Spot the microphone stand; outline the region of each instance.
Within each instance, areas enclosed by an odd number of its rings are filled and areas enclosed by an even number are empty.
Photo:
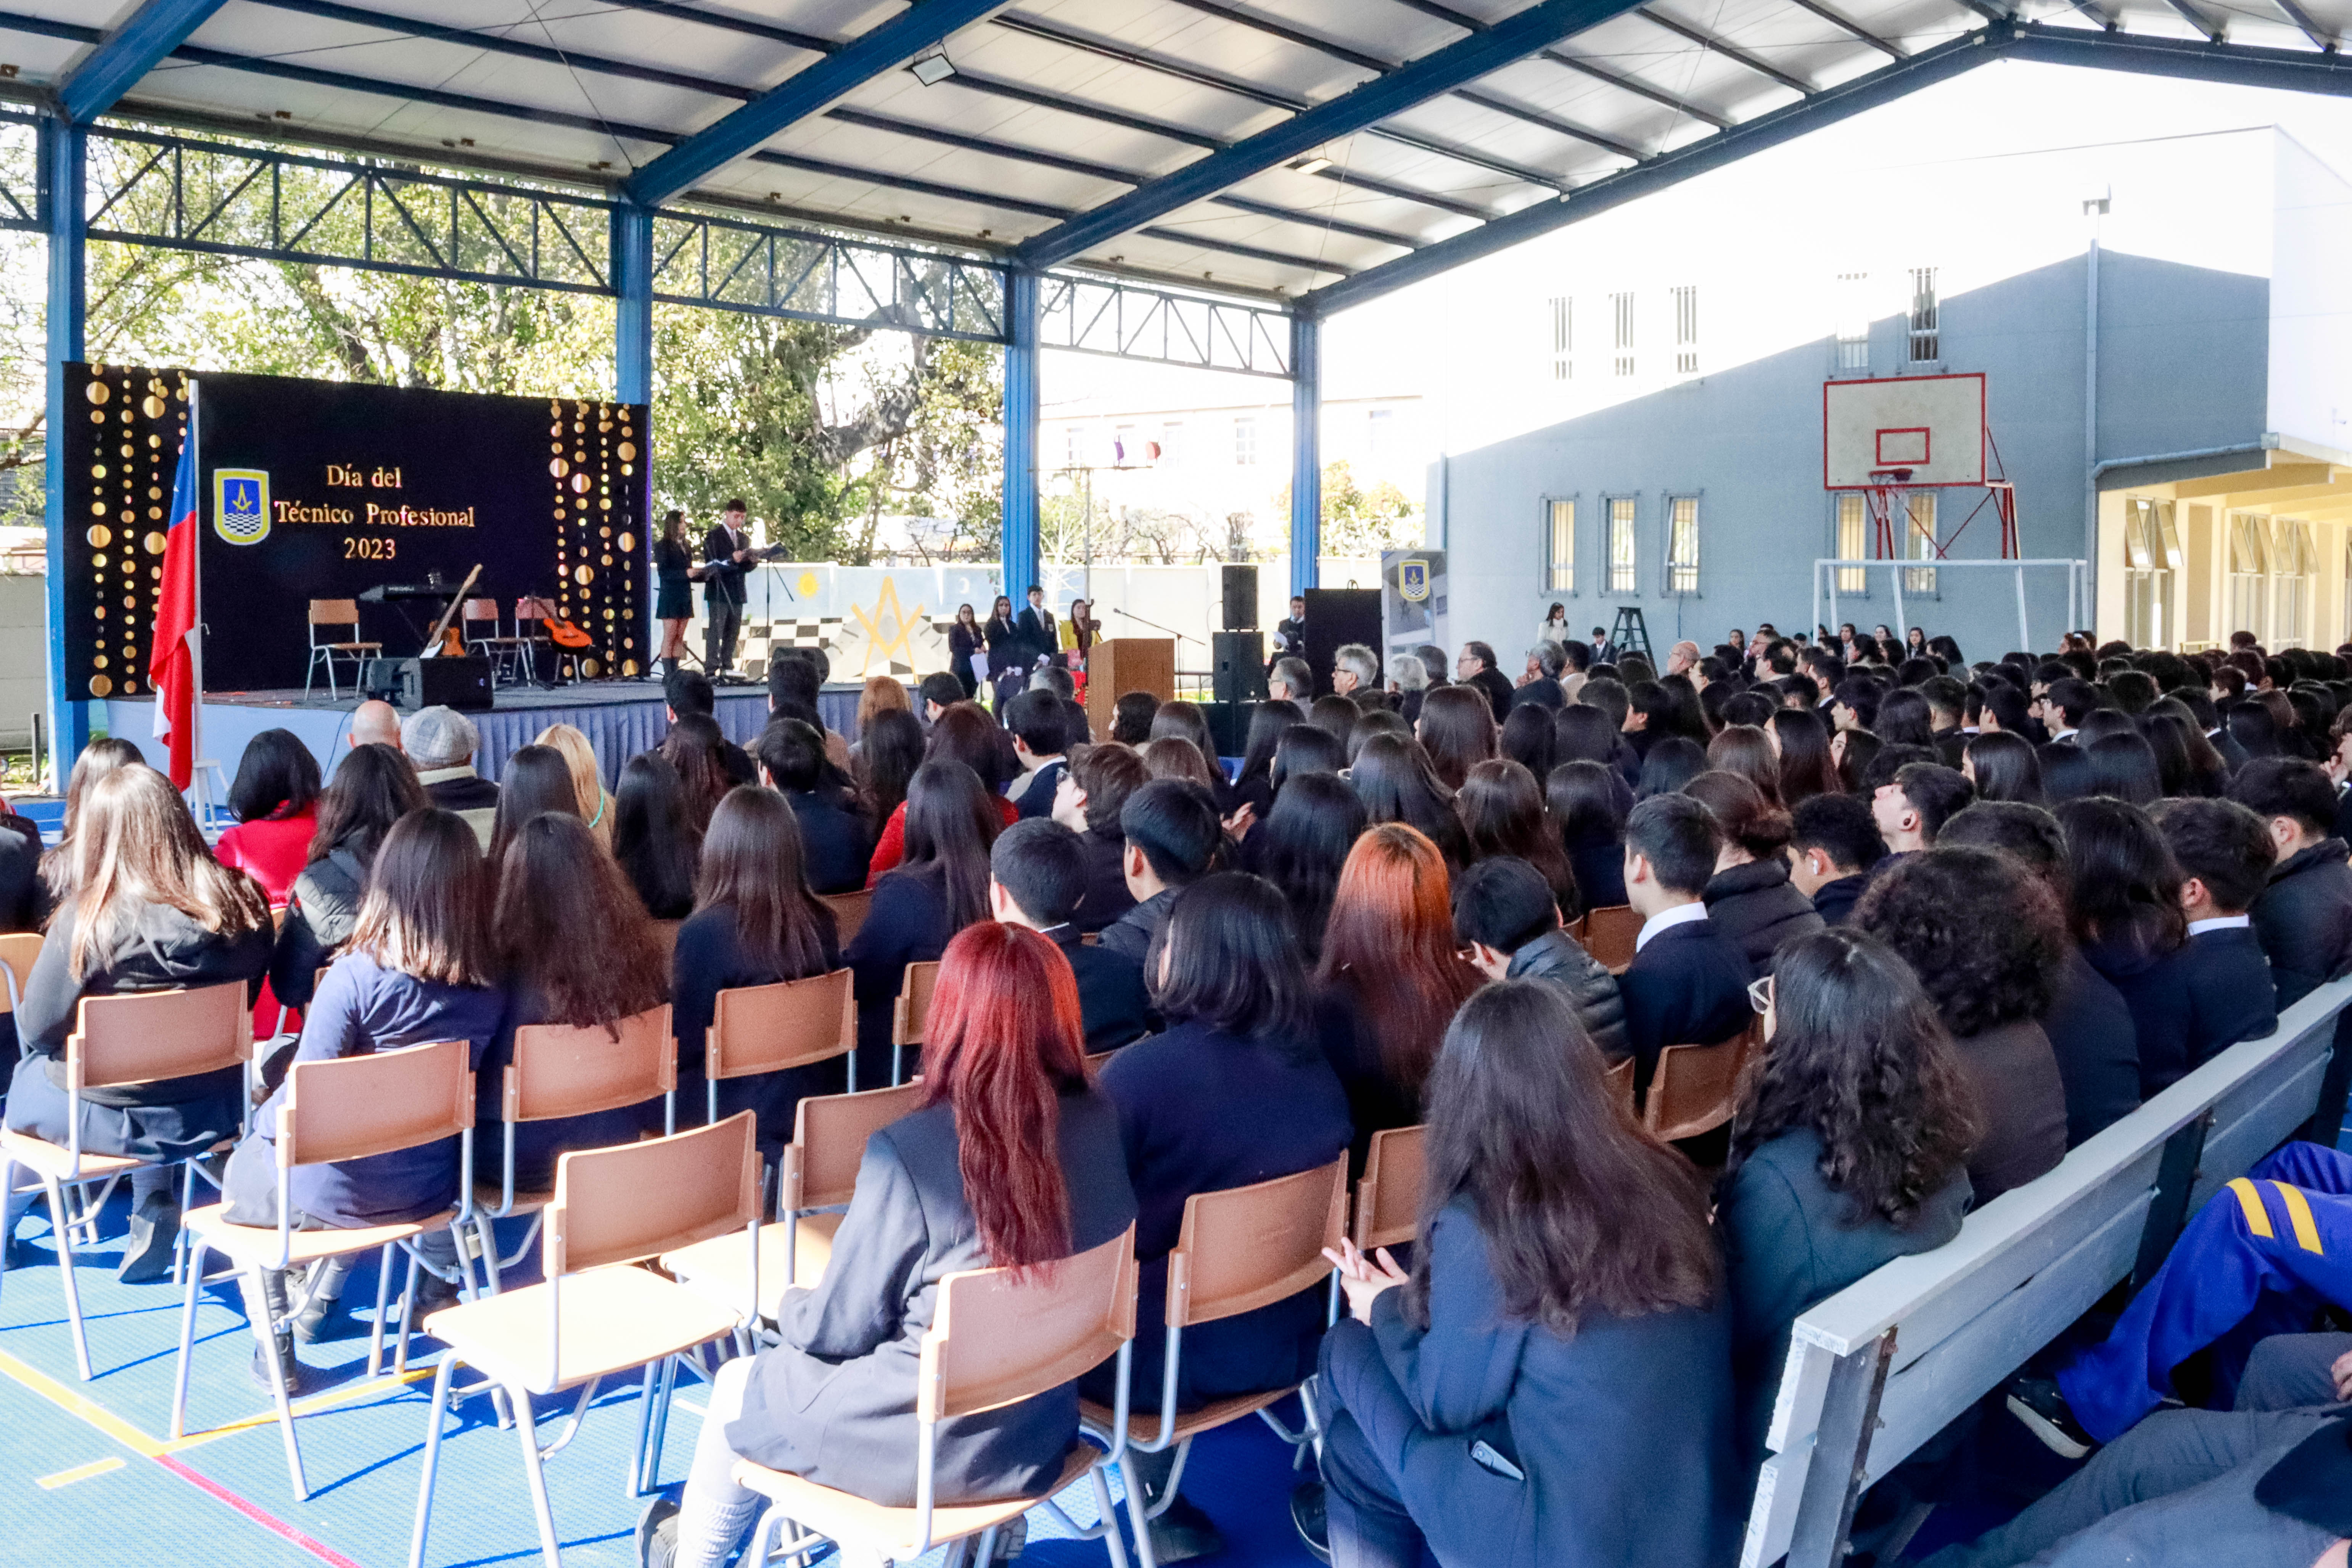
[[[1207,647],[1201,640],[1165,626],[1113,605],[1109,611],[1183,641],[1192,642],[1197,646]]]

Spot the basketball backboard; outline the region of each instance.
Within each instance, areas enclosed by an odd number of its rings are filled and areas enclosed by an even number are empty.
[[[1908,470],[1907,476],[1895,482],[1907,489],[1985,483],[1985,377],[1979,374],[1826,382],[1823,390],[1823,472],[1826,489],[1867,489],[1886,485],[1888,471]]]

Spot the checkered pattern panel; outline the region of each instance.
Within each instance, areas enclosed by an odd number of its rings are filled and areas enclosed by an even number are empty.
[[[829,649],[838,639],[845,623],[845,616],[747,618],[739,636],[737,668],[754,679],[764,679],[772,651],[787,647]],[[912,665],[893,659],[889,672],[896,676],[911,677],[917,673]],[[930,624],[939,637],[944,640],[953,619],[936,619]]]

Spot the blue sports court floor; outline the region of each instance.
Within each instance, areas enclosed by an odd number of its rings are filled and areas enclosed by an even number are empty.
[[[352,1308],[341,1338],[300,1349],[313,1388],[295,1407],[312,1498],[294,1501],[268,1395],[247,1375],[253,1345],[233,1283],[211,1286],[199,1309],[186,1438],[167,1438],[182,1290],[168,1283],[126,1288],[112,1277],[126,1223],[120,1195],[103,1220],[100,1247],[76,1254],[96,1378],[82,1384],[76,1371],[48,1230],[39,1210],[22,1223],[19,1260],[0,1283],[0,1499],[16,1563],[215,1561],[247,1568],[395,1568],[406,1563],[436,1346],[419,1335],[407,1381],[366,1378],[368,1329],[375,1295],[373,1260],[355,1269],[344,1299]],[[446,1426],[428,1564],[535,1563],[539,1552],[515,1432],[498,1429],[488,1399],[474,1400]],[[578,1439],[547,1464],[551,1503],[568,1565],[621,1568],[635,1562],[632,1531],[644,1500],[626,1494],[638,1397],[635,1384],[601,1393]],[[1312,1563],[1287,1521],[1290,1451],[1254,1419],[1202,1438],[1188,1466],[1184,1490],[1215,1518],[1229,1545],[1217,1563],[1242,1568]],[[702,1385],[682,1375],[660,1472],[665,1482],[681,1479],[699,1426]],[[1052,1539],[1054,1521],[1038,1512],[1024,1561],[1053,1568],[1108,1563],[1103,1543]],[[552,1404],[542,1406],[542,1441],[552,1441],[562,1420]],[[1083,1488],[1068,1500],[1078,1518],[1092,1512]]]

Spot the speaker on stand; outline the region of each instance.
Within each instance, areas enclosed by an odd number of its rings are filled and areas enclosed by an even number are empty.
[[[1224,564],[1222,569],[1223,626],[1228,631],[1254,630],[1258,625],[1258,569],[1255,564]]]
[[[1312,589],[1306,591],[1306,658],[1314,679],[1314,691],[1320,696],[1332,691],[1331,676],[1335,651],[1343,645],[1360,644],[1381,654],[1382,639],[1381,593],[1379,589]]]

